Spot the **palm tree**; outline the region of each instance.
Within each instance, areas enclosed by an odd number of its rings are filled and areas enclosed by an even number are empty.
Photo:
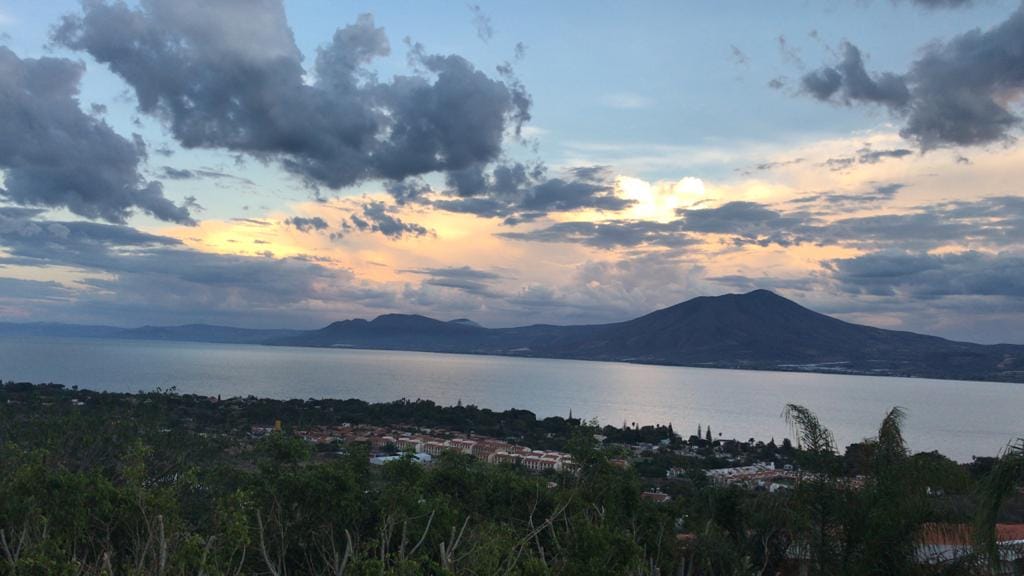
[[[804,450],[816,454],[835,454],[835,442],[833,434],[825,427],[811,410],[803,406],[795,404],[787,404],[783,412],[783,416],[797,438],[798,446]]]
[[[801,541],[811,563],[812,574],[905,574],[914,572],[916,535],[927,517],[928,503],[925,496],[928,479],[917,470],[905,442],[902,431],[907,412],[895,406],[883,418],[876,438],[865,441],[870,453],[870,476],[856,485],[844,477],[833,434],[824,426],[813,412],[803,406],[791,404],[785,408],[784,416],[791,427],[805,456],[806,465],[813,473],[797,492],[797,502],[805,519],[805,532]]]
[[[994,568],[998,568],[1000,560],[996,530],[996,526],[1000,510],[1004,501],[1013,494],[1016,488],[1024,479],[1024,438],[1020,438],[1009,444],[979,489],[979,504],[976,522],[976,542],[980,552],[988,557],[989,561]]]

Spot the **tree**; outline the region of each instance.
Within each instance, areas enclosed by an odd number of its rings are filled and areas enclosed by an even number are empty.
[[[996,532],[996,524],[1004,501],[1016,491],[1018,485],[1024,480],[1024,438],[1020,438],[1007,446],[979,488],[979,504],[975,529],[977,546],[980,552],[986,556],[993,567],[998,567],[1001,563]]]

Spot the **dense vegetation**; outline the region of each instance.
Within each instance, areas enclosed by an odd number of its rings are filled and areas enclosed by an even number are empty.
[[[919,528],[927,522],[960,523],[981,519],[979,534],[1008,511],[1003,501],[1021,479],[1020,453],[1011,451],[989,471],[957,465],[935,454],[910,455],[902,443],[900,410],[888,414],[876,438],[839,455],[827,429],[807,410],[793,405],[788,413],[803,448],[794,454],[810,475],[793,490],[770,493],[709,485],[700,470],[660,486],[675,498],[656,504],[640,497],[649,482],[633,467],[617,467],[587,424],[563,418],[539,420],[526,411],[495,413],[470,407],[441,408],[421,401],[374,405],[354,401],[215,400],[172,393],[112,394],[10,383],[0,388],[0,575],[226,574],[775,574],[802,563],[813,574],[916,574],[925,570],[913,554]],[[532,475],[515,467],[484,464],[464,455],[445,454],[427,468],[406,459],[371,468],[366,446],[314,447],[288,433],[289,426],[343,422],[467,427],[505,437],[534,438],[571,451],[580,465],[579,472]],[[984,545],[981,552],[929,570],[953,573],[988,573]],[[278,417],[288,423],[283,432],[256,439],[247,434],[253,424],[264,425]],[[867,476],[851,483],[851,467]]]

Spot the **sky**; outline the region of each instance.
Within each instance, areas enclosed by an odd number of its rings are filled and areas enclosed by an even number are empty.
[[[1024,6],[1017,0],[800,0],[713,2],[506,2],[282,0],[0,1],[0,320],[93,323],[125,326],[209,323],[251,327],[315,328],[340,319],[404,311],[446,319],[465,317],[495,327],[539,323],[593,323],[623,320],[694,297],[765,288],[844,320],[986,343],[1024,341],[1024,147],[1020,143],[1024,96]]]

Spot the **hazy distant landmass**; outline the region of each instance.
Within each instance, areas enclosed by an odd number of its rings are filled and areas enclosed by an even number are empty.
[[[251,329],[203,324],[192,324],[176,326],[146,326],[135,328],[128,328],[100,325],[84,325],[41,322],[37,323],[0,323],[0,335],[27,336],[108,338],[115,339],[152,340],[221,343],[260,344],[275,339],[300,335],[304,331],[283,329]]]
[[[359,319],[340,321],[313,331],[256,330],[204,325],[126,329],[44,324],[0,324],[0,334],[28,330],[42,334],[302,346],[424,351],[612,361],[704,367],[888,375],[973,380],[994,380],[1024,382],[1024,345],[986,345],[951,341],[943,338],[852,324],[810,310],[764,289],[748,293],[696,298],[625,322],[575,326],[535,325],[512,328],[486,328],[466,319],[443,321],[417,315],[387,314],[370,321]]]

